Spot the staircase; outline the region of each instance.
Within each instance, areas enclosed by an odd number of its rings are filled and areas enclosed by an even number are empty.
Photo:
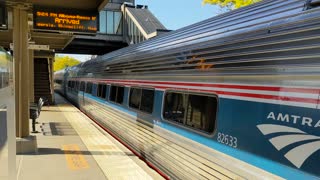
[[[34,92],[35,102],[37,102],[40,97],[41,97],[47,100],[49,104],[52,104],[52,98],[51,83],[50,85],[51,79],[51,75],[48,62],[50,61],[46,58],[35,58],[34,61]]]

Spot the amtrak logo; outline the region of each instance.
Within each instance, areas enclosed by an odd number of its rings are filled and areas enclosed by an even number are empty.
[[[300,168],[307,159],[314,153],[320,149],[320,137],[308,134],[305,132],[298,129],[281,125],[267,124],[260,124],[262,125],[257,125],[258,129],[262,132],[263,135],[270,135],[276,133],[292,133],[290,134],[280,135],[272,138],[270,139],[269,140],[274,147],[278,150],[285,148],[285,147],[294,143],[301,142],[309,140],[313,140],[314,141],[309,141],[303,144],[293,148],[288,151],[284,156],[293,164],[298,168]]]

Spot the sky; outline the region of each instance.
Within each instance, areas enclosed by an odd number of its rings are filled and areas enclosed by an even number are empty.
[[[136,4],[147,5],[149,9],[163,24],[167,29],[174,30],[190,25],[203,20],[207,19],[216,15],[220,12],[218,7],[211,5],[203,5],[201,0],[145,0],[136,0]]]
[[[201,0],[187,0],[189,1],[183,0],[136,0],[136,5],[147,5],[149,9],[160,21],[166,28],[170,30],[174,30],[190,25],[209,18],[217,15],[221,12],[218,7],[211,5],[203,5]],[[90,59],[91,55],[82,55],[62,54],[58,54],[65,56],[65,55],[73,57],[83,62]]]

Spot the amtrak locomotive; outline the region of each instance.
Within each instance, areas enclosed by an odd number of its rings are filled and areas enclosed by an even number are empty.
[[[74,103],[93,120],[124,143],[145,160],[159,169],[168,177],[175,179],[317,179],[320,175],[320,24],[320,12],[319,1],[311,0],[266,0],[257,4],[226,13],[138,44],[116,51],[59,72],[55,73],[55,86],[58,91]]]

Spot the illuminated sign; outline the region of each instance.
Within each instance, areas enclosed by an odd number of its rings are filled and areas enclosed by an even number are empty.
[[[34,13],[33,11],[34,19],[34,29],[57,30],[62,31],[83,32],[96,33],[98,30],[98,25],[97,12],[84,11],[78,10],[69,10],[54,8],[50,8],[34,7]]]

